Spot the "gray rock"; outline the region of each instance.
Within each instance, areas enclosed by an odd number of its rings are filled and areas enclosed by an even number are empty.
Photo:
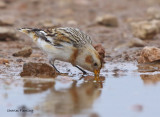
[[[157,31],[159,34],[160,30],[160,20],[152,20],[151,23],[157,27]]]
[[[109,14],[105,14],[107,15],[97,17],[96,20],[97,23],[105,26],[112,27],[117,27],[118,25],[118,21],[116,16]]]
[[[147,9],[147,12],[149,19],[159,19],[160,21],[160,8],[152,7],[151,7]]]
[[[146,44],[144,41],[138,38],[134,38],[132,37],[130,41],[119,45],[114,49],[116,51],[121,49],[124,50],[128,48],[137,47],[144,47]]]
[[[32,48],[30,47],[26,47],[21,50],[13,54],[13,56],[18,57],[20,56],[25,57],[29,57],[32,53]]]
[[[0,26],[13,26],[14,25],[15,19],[13,18],[3,18],[5,19],[0,18]]]
[[[0,42],[2,40],[6,40],[8,38],[14,39],[18,39],[19,37],[19,35],[15,32],[17,31],[12,28],[8,27],[0,27]]]
[[[131,23],[132,32],[134,36],[139,38],[142,39],[153,39],[159,31],[159,27],[157,25],[158,21],[157,23],[152,21],[142,21],[138,22],[135,22]]]
[[[138,38],[132,38],[128,43],[128,47],[144,47],[146,44],[144,41]]]

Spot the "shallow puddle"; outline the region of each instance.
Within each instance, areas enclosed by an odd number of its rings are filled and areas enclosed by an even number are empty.
[[[160,71],[150,72],[141,72],[140,66],[137,67],[136,63],[107,63],[104,68],[101,72],[100,82],[94,82],[92,77],[86,76],[82,76],[76,68],[71,68],[71,70],[68,70],[70,67],[66,69],[65,65],[61,71],[65,72],[69,72],[69,76],[65,75],[59,76],[54,79],[25,78],[14,78],[6,77],[0,78],[0,113],[2,117],[50,117],[48,116],[57,117],[71,117],[75,116],[78,117],[82,116],[87,117],[123,117],[132,117],[139,116],[150,117],[154,115],[154,117],[159,117],[160,113],[159,109],[160,105],[159,98],[160,100]]]

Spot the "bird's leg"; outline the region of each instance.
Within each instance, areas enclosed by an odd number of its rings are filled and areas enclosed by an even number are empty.
[[[56,72],[60,73],[57,69],[54,64],[54,61],[50,60],[49,62],[56,71]]]
[[[76,64],[75,68],[76,66],[81,72],[82,70],[83,74],[87,74],[87,72],[82,69],[78,66]]]

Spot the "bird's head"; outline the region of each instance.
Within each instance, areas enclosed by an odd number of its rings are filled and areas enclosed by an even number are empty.
[[[22,28],[17,30],[21,31],[20,32],[24,33],[29,36],[29,37],[33,39],[33,40],[35,43],[38,37],[39,36],[43,35],[41,34],[44,33],[41,29],[31,28]],[[38,35],[38,36],[37,37],[37,35]]]
[[[26,34],[30,34],[31,33],[31,29],[29,28],[22,28],[18,29],[19,31]]]
[[[102,62],[101,62],[99,54],[92,45],[86,45],[86,46],[82,48],[80,54],[79,52],[79,56],[78,59],[77,57],[78,65],[87,70],[95,73],[95,76],[99,75],[100,71],[100,70],[102,67]]]
[[[35,37],[35,32],[31,30],[33,29],[29,28],[22,28],[17,30],[21,31],[20,32],[24,33],[30,37],[33,38]]]

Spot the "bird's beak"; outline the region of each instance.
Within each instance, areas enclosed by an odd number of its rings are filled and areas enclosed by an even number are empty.
[[[95,80],[98,81],[99,80],[99,76],[100,70],[98,69],[99,70],[94,70]]]

